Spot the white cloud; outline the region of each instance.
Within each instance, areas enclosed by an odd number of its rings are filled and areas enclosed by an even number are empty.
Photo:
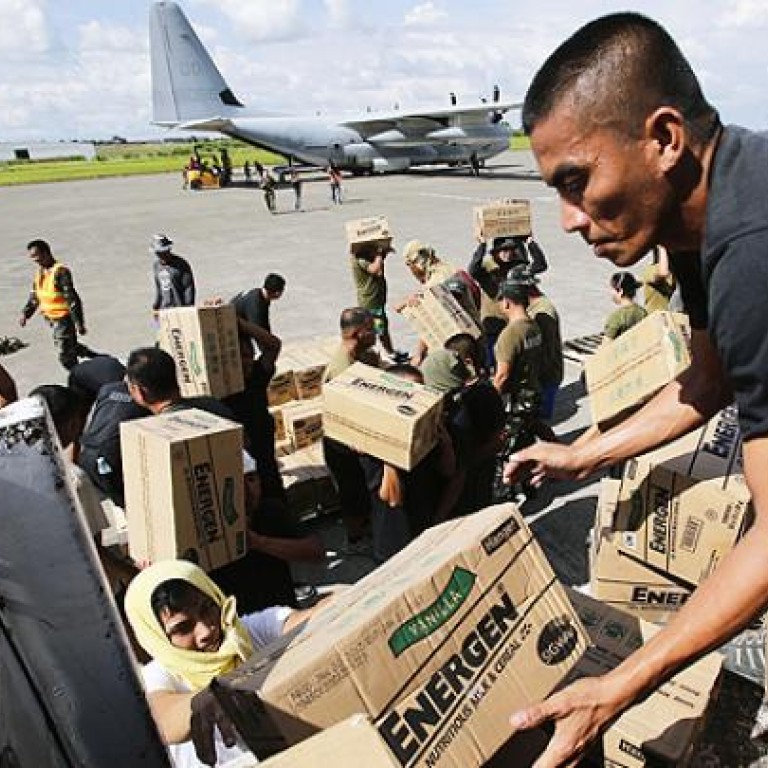
[[[50,33],[46,17],[46,0],[0,0],[0,18],[2,22],[0,26],[0,57],[13,59],[34,54],[41,54],[48,50],[50,43]]]
[[[255,41],[274,41],[294,39],[305,34],[307,30],[302,0],[229,0],[202,0],[203,4],[214,7],[229,18],[240,36]]]
[[[326,9],[331,26],[345,28],[351,23],[351,14],[349,0],[322,0]]]
[[[447,17],[447,13],[442,9],[438,8],[432,0],[426,0],[428,1],[415,6],[405,14],[404,23],[407,26],[413,26],[432,25],[442,20]]]
[[[727,5],[725,10],[720,17],[721,23],[725,26],[740,28],[746,28],[763,27],[768,26],[768,2],[765,0],[730,0]]]

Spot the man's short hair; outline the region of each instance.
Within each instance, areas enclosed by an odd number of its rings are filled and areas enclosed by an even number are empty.
[[[84,412],[83,403],[77,392],[71,388],[61,385],[48,384],[38,386],[29,393],[30,397],[38,397],[45,402],[58,434],[63,438],[68,425],[73,418],[82,417],[84,422]]]
[[[719,124],[717,112],[706,100],[691,66],[673,39],[660,24],[640,14],[624,12],[604,16],[582,27],[554,51],[534,77],[525,98],[522,114],[523,128],[528,135],[563,102],[576,107],[577,113],[599,125],[619,127],[632,136],[639,135],[646,117],[658,107],[667,106],[677,108],[700,141],[710,139]]]
[[[631,299],[635,297],[638,289],[641,285],[634,276],[633,274],[627,271],[621,271],[613,274],[610,279],[609,284],[613,289],[621,292],[623,296]]]
[[[340,329],[343,336],[347,336],[350,332],[361,328],[372,321],[373,317],[369,310],[361,307],[344,308],[340,316]]]
[[[285,288],[286,282],[285,278],[278,274],[274,273],[269,273],[266,277],[263,284],[263,288],[270,293],[282,292]]]
[[[477,370],[482,369],[483,357],[483,351],[479,342],[471,334],[465,333],[461,333],[453,336],[444,342],[444,348],[452,351],[458,354],[462,360],[470,359]]]
[[[147,347],[134,350],[129,356],[126,367],[126,377],[129,382],[140,387],[144,397],[149,404],[159,402],[178,395],[179,391],[174,360],[167,352],[155,347]]]
[[[512,281],[505,281],[501,286],[496,300],[500,301],[505,299],[518,306],[528,307],[530,300],[530,288]]]
[[[52,254],[51,248],[48,242],[44,240],[40,239],[34,239],[27,244],[27,251],[32,250],[33,248],[46,255],[51,256]]]

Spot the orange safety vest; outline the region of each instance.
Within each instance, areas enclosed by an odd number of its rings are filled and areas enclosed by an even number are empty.
[[[55,280],[56,273],[63,265],[57,262],[48,270],[39,269],[34,279],[34,288],[39,304],[39,311],[47,318],[53,320],[64,318],[70,314],[69,304],[62,292],[56,287]]]

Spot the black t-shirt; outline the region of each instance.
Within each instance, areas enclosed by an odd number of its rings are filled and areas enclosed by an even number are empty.
[[[106,493],[119,505],[123,505],[122,492],[123,484],[120,439],[120,423],[151,415],[149,411],[136,404],[131,397],[124,382],[105,385],[100,389],[89,420],[80,441],[81,451],[78,463],[96,486]]]
[[[768,136],[729,125],[724,131],[714,158],[708,196],[705,235],[700,258],[677,256],[671,261],[693,328],[706,328],[719,354],[738,406],[740,425],[745,438],[768,434],[768,314],[765,309],[768,292]]]
[[[271,333],[270,319],[269,315],[270,303],[264,296],[261,288],[257,288],[250,291],[238,294],[231,302],[234,305],[237,316],[258,326]]]
[[[125,375],[126,370],[124,365],[117,359],[109,355],[100,355],[77,364],[69,370],[68,383],[70,387],[86,393],[95,399],[103,385],[121,382]]]
[[[172,413],[186,410],[195,409],[202,410],[219,417],[235,421],[234,415],[230,408],[221,401],[215,398],[208,396],[184,397],[163,409],[162,413]]]
[[[268,410],[267,390],[273,371],[266,369],[258,359],[254,364],[252,372],[247,380],[243,391],[228,396],[222,401],[231,411],[235,420],[243,426],[246,439],[247,447],[254,457],[264,454],[267,448],[274,452],[274,420]]]

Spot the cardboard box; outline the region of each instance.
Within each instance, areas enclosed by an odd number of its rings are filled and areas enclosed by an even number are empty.
[[[750,495],[742,473],[741,441],[735,408],[729,408],[716,415],[703,427],[657,450],[628,461],[624,468],[614,524],[616,547],[627,555],[694,586],[713,571],[749,525],[751,518]]]
[[[690,365],[690,356],[683,333],[671,312],[656,312],[611,342],[603,346],[585,361],[584,367],[593,421],[598,424],[640,404],[651,397],[664,386],[673,380]]]
[[[416,299],[403,307],[401,314],[410,321],[419,335],[431,349],[441,349],[447,340],[458,334],[468,334],[477,339],[481,335],[481,331],[474,319],[459,303],[442,283],[426,288],[417,295]]]
[[[631,479],[626,476],[622,479],[614,525],[620,550],[655,568],[696,586],[714,571],[722,559],[733,547],[740,536],[747,517],[748,503],[737,495],[719,488],[714,483],[700,482],[657,465],[648,474]]]
[[[473,216],[474,220],[474,233],[476,237],[482,236],[486,240],[507,236],[521,236],[526,237],[532,234],[530,200],[501,199],[475,208]]]
[[[363,762],[367,768],[400,768],[399,764],[391,754],[370,720],[362,715],[354,715],[348,719],[323,731],[259,765],[263,768],[317,768],[322,765],[331,768],[359,768]]]
[[[386,217],[381,215],[347,222],[346,227],[347,240],[351,254],[355,254],[365,247],[374,244],[390,245],[393,237],[389,223]]]
[[[290,453],[280,458],[279,465],[281,474],[286,491],[289,508],[299,519],[315,515],[319,512],[338,508],[338,495],[325,462],[321,443],[315,443],[310,446]]]
[[[202,307],[182,307],[159,311],[159,345],[174,358],[177,370],[177,375],[182,397],[209,396],[219,398],[240,392],[245,388],[240,357],[236,315],[233,305]]]
[[[339,595],[327,609],[318,613],[283,653],[247,662],[227,677],[228,685],[257,694],[288,741],[297,742],[358,712],[369,716],[400,766],[479,768],[507,741],[509,712],[546,696],[567,674],[585,651],[585,636],[571,606],[540,549],[514,505],[501,505],[431,528],[391,560]]]
[[[271,380],[268,386],[267,392],[268,406],[273,407],[283,405],[288,402],[297,399],[297,396],[293,370],[285,369],[276,373]]]
[[[285,437],[290,440],[294,450],[304,448],[321,440],[323,436],[323,400],[321,396],[313,400],[301,401],[287,404],[281,407],[282,418],[285,430]]]
[[[602,753],[587,762],[610,768],[641,768],[645,766],[684,766],[689,758],[704,723],[706,714],[716,694],[723,658],[717,653],[710,653],[677,674],[619,717],[602,736]],[[571,590],[569,594],[592,643],[571,674],[572,679],[603,674],[616,666],[655,634],[660,628]]]
[[[738,422],[738,413],[735,406],[729,406],[714,416],[703,426],[655,450],[626,461],[623,474],[631,480],[648,473],[653,466],[660,466],[699,481],[710,482],[722,489],[730,492],[745,500],[749,500],[750,496],[743,472],[742,440]]]
[[[283,457],[288,455],[293,452],[293,447],[291,441],[286,438],[275,442],[275,453],[276,457]]]
[[[607,479],[601,480],[590,552],[590,593],[594,598],[653,623],[666,623],[689,598],[692,591],[690,586],[629,557],[618,546],[619,534],[614,531],[614,519],[621,484],[619,480]]]
[[[325,435],[361,452],[369,454],[408,471],[418,464],[437,443],[438,429],[442,413],[443,395],[430,388],[401,378],[361,363],[356,363],[324,386],[324,401],[323,420]]]
[[[284,405],[279,406],[272,406],[268,408],[269,412],[272,416],[274,420],[275,430],[275,443],[277,444],[287,440],[285,425],[283,414]]]
[[[224,565],[246,554],[246,520],[244,508],[243,467],[243,438],[241,426],[203,411],[193,409],[139,419],[121,424],[121,441],[130,554],[135,560],[153,562],[165,559],[181,558],[192,560],[207,571]]]
[[[401,768],[401,764],[394,757],[369,718],[358,714],[313,736],[259,765],[264,768],[315,768],[326,765],[336,768],[359,768],[364,763],[366,768]],[[531,765],[542,752],[548,741],[547,735],[540,729],[519,734],[504,745],[501,751],[485,764],[485,768],[524,768]],[[256,763],[244,762],[236,766],[228,764],[224,768],[248,768]]]

